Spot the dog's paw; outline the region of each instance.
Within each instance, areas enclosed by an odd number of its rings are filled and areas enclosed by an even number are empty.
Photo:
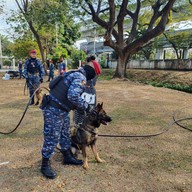
[[[98,163],[106,163],[106,161],[100,158],[98,158],[96,159]]]
[[[83,164],[82,166],[86,171],[89,167],[88,164]]]

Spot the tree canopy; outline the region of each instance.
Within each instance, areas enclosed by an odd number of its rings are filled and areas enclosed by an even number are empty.
[[[13,43],[11,42],[10,41],[7,36],[0,35],[2,50],[2,54],[5,56],[12,56],[12,52],[11,47]]]
[[[129,58],[138,51],[151,40],[164,32],[165,27],[168,22],[170,12],[176,0],[136,0],[124,0],[120,1],[110,0],[71,0],[72,3],[76,5],[76,9],[81,12],[83,16],[87,15],[87,18],[91,18],[96,24],[100,26],[105,30],[104,37],[104,45],[109,46],[114,49],[118,56],[118,63],[115,76],[122,77],[126,75],[126,69]],[[142,33],[139,32],[142,30]],[[81,10],[79,9],[81,6]]]
[[[20,39],[27,34],[31,34],[32,38],[37,42],[39,50],[40,50],[41,56],[43,62],[46,60],[47,56],[51,54],[51,55],[55,54],[55,50],[57,52],[59,46],[63,46],[64,49],[64,43],[71,45],[79,37],[78,26],[74,25],[73,17],[70,13],[67,1],[61,0],[35,0],[31,1],[27,0],[15,0],[19,8],[19,12],[13,12],[12,16],[8,20],[9,23],[13,23],[12,27],[14,28],[15,32],[15,38]],[[66,31],[69,31],[69,35],[65,36]],[[58,28],[55,27],[58,26]]]

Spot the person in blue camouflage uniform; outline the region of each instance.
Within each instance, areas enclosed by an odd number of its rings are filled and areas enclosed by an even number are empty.
[[[60,75],[64,75],[66,73],[67,69],[66,63],[64,63],[64,58],[62,58],[64,57],[60,58],[60,63],[58,65],[58,70]]]
[[[97,74],[94,79],[92,79],[88,81],[87,81],[83,94],[81,95],[83,99],[84,98],[87,101],[92,108],[94,108],[96,105],[96,91],[95,87],[97,79],[99,74]],[[74,110],[73,119],[74,123],[74,127],[78,128],[83,122],[85,118],[85,114],[79,113],[79,111],[78,110]],[[87,57],[86,61],[88,65],[91,65],[91,62],[95,60],[95,56],[92,55],[92,56]],[[101,72],[102,71],[98,72],[101,73]]]
[[[51,81],[49,86],[50,88],[50,93],[43,101],[42,109],[44,117],[44,141],[42,149],[42,160],[41,171],[44,176],[50,179],[54,179],[57,175],[55,171],[51,167],[49,163],[51,158],[58,143],[59,143],[64,159],[63,160],[63,164],[68,165],[81,165],[83,164],[82,160],[76,159],[72,154],[70,148],[71,148],[70,135],[70,119],[69,114],[70,110],[79,109],[84,113],[84,111],[89,112],[90,108],[89,104],[81,97],[85,87],[86,81],[94,78],[96,74],[94,67],[86,65],[85,66],[76,71],[66,73],[64,77],[60,76],[56,77],[53,81]]]
[[[48,82],[52,79],[54,78],[54,65],[52,60],[48,61],[50,62],[49,67],[49,77],[47,81]]]
[[[19,67],[18,65],[19,73],[19,79],[23,78],[22,77],[22,71],[23,65],[22,61],[19,61]]]
[[[40,86],[41,85],[39,84],[43,82],[44,70],[42,63],[36,57],[36,50],[31,50],[29,54],[30,54],[30,57],[26,62],[24,66],[24,70],[23,72],[26,79],[26,82],[29,89],[30,96],[31,98],[35,90],[34,89],[35,86],[36,88]],[[31,100],[31,105],[34,104],[34,96]]]

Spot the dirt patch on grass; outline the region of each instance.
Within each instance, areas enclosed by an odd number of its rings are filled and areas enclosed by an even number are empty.
[[[15,191],[22,192],[30,191],[37,192],[58,192],[62,191],[67,192],[88,192],[92,191],[103,192],[119,191],[138,192],[160,192],[164,191],[177,192],[183,191],[188,192],[192,192],[192,134],[186,130],[182,129],[175,125],[167,132],[157,137],[139,139],[123,138],[99,138],[98,143],[99,152],[101,157],[107,161],[103,164],[97,164],[94,159],[90,150],[88,154],[90,167],[87,172],[80,167],[61,165],[62,157],[60,153],[56,153],[52,159],[52,167],[58,172],[58,177],[54,180],[48,180],[42,176],[39,170],[41,157],[41,148],[43,140],[43,121],[41,112],[37,107],[31,106],[25,118],[17,132],[9,136],[0,135],[0,163],[7,162],[9,164],[0,165],[0,191],[7,192],[11,192]],[[117,80],[103,81],[99,81],[96,87],[98,96],[98,102],[104,102],[104,109],[112,116],[113,120],[109,126],[102,126],[98,131],[103,134],[118,134],[122,135],[137,134],[149,134],[158,132],[165,129],[172,119],[172,112],[178,109],[177,118],[185,116],[192,116],[192,111],[191,104],[192,98],[191,94],[163,88],[159,88],[127,81]],[[0,80],[0,131],[6,131],[12,129],[17,123],[28,99],[23,93],[24,80],[16,80],[4,81]],[[46,82],[43,86],[47,86]],[[188,121],[188,125],[192,123]]]

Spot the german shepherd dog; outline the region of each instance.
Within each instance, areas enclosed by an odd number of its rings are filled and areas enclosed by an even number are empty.
[[[34,105],[41,105],[43,97],[42,89],[40,88],[39,87],[39,86],[35,84],[34,86],[33,84],[33,88],[35,92],[36,91],[34,98],[36,102],[35,103]]]
[[[98,128],[99,128],[101,124],[106,125],[110,122],[112,121],[111,117],[107,115],[103,108],[103,103],[101,104],[99,104],[86,116],[84,121],[79,127],[71,129],[71,135],[72,149],[73,153],[77,155],[78,150],[82,150],[83,160],[83,167],[84,169],[88,169],[88,164],[87,151],[86,151],[88,146],[91,146],[92,151],[97,162],[99,163],[106,162],[100,158],[98,154],[96,146],[96,142],[98,137]],[[75,148],[75,153],[74,151]]]

